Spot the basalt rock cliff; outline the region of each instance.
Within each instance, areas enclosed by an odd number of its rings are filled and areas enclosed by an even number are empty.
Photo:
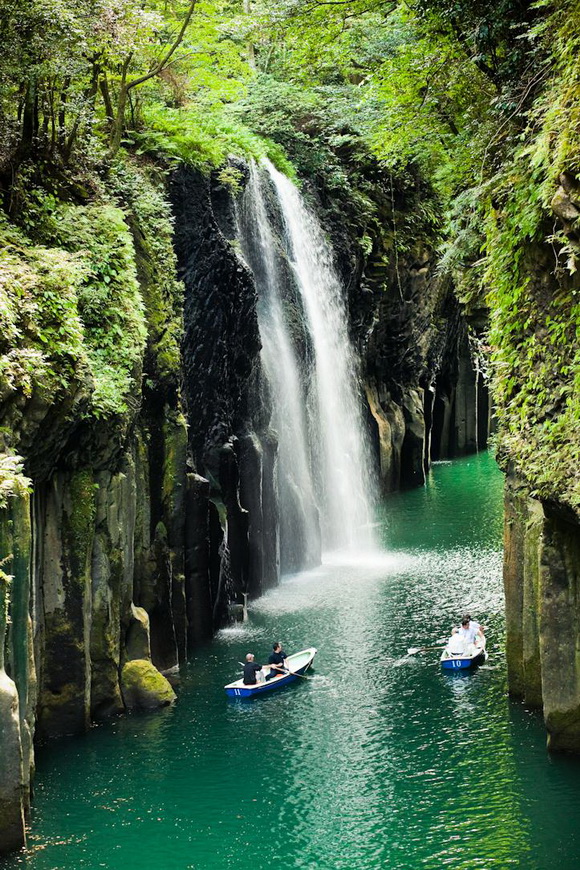
[[[504,578],[506,598],[508,677],[510,692],[530,705],[542,708],[548,735],[548,747],[554,750],[580,752],[580,665],[577,652],[580,629],[579,593],[580,585],[580,349],[578,342],[580,275],[575,265],[579,259],[580,181],[571,172],[561,173],[549,206],[538,216],[541,230],[537,240],[520,242],[514,254],[521,254],[519,279],[524,278],[526,290],[517,307],[499,311],[499,316],[517,327],[504,332],[500,351],[515,358],[516,379],[501,386],[499,461],[506,473]],[[558,240],[553,240],[554,229],[561,231]]]
[[[368,156],[360,167],[355,201],[350,190],[332,190],[326,177],[320,173],[310,186],[311,195],[332,239],[338,265],[349,295],[351,331],[363,360],[370,426],[383,493],[424,483],[431,461],[460,456],[486,448],[491,428],[491,407],[488,385],[478,348],[486,317],[479,311],[466,316],[454,293],[451,281],[438,275],[437,217],[428,211],[433,201],[433,192],[418,171],[410,169],[404,181],[395,178]],[[341,157],[348,163],[354,158],[348,152]],[[360,207],[361,189],[365,199],[365,209]]]

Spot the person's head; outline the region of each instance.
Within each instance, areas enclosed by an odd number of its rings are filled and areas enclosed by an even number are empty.
[[[471,615],[468,613],[464,613],[463,617],[462,618],[462,625],[464,621],[470,622],[471,620]]]
[[[254,659],[254,654],[250,653],[247,653],[246,657],[246,661],[248,662],[252,662]]]
[[[469,616],[464,616],[462,619],[461,624],[464,628],[469,626],[470,620]]]
[[[273,650],[274,652],[278,652],[281,650],[281,646],[280,642],[275,642],[273,645]]]

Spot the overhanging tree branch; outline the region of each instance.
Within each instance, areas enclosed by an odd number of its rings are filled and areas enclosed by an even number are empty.
[[[147,73],[138,78],[127,83],[126,87],[127,91],[143,83],[157,75],[166,67],[172,56],[183,40],[188,26],[195,10],[197,0],[191,0],[190,4],[181,28],[177,36],[163,58]]]
[[[158,75],[168,66],[174,53],[182,42],[196,7],[198,0],[191,0],[181,27],[176,37],[162,58],[146,73],[132,80],[127,81],[127,74],[132,55],[131,53],[123,64],[116,114],[111,130],[109,155],[114,156],[120,146],[124,128],[126,107],[129,94],[131,90]]]

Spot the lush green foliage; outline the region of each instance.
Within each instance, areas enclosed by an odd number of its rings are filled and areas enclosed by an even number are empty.
[[[363,139],[399,179],[411,164],[434,183],[438,200],[431,210],[442,209],[440,271],[451,276],[468,313],[490,307],[491,335],[480,337],[479,346],[490,345],[502,462],[511,461],[539,495],[580,507],[580,350],[580,291],[577,268],[580,229],[577,218],[561,219],[551,206],[563,172],[568,193],[559,192],[571,209],[580,208],[580,15],[577,3],[566,0],[531,4],[518,0],[410,0],[406,3],[320,3],[309,0],[280,0],[263,8],[256,37],[258,63],[287,95],[273,112],[258,106],[255,93],[250,96],[250,117],[293,152],[292,144],[304,136],[306,149],[313,144],[312,129],[318,127],[328,148],[332,135]],[[272,81],[267,85],[275,106]],[[329,119],[341,119],[332,130]]]
[[[17,455],[4,453],[0,453],[0,508],[5,508],[9,500],[17,495],[25,493],[30,491],[31,483],[29,479],[23,474],[23,461],[21,457]],[[2,567],[8,559],[3,559],[0,563],[0,580],[6,580],[10,578],[2,571]]]
[[[76,257],[61,249],[53,249],[32,245],[26,237],[8,224],[5,218],[0,217],[0,312],[2,332],[2,357],[0,363],[1,390],[4,399],[17,392],[29,399],[36,390],[42,391],[52,401],[59,391],[70,389],[73,379],[81,380],[89,364],[83,345],[83,328],[78,309],[78,290],[84,276],[84,268]]]
[[[10,225],[5,217],[0,219],[0,315],[3,339],[0,348],[0,389],[4,400],[14,394],[52,404],[77,391],[86,396],[85,414],[96,418],[133,415],[140,405],[142,367],[146,341],[149,347],[148,378],[153,380],[178,379],[182,287],[176,279],[170,213],[159,182],[133,164],[121,162],[113,168],[97,200],[84,206],[63,202],[44,189],[32,186],[19,192],[21,219],[29,234]]]
[[[33,188],[26,198],[31,207],[23,209],[23,218],[34,230],[34,237],[45,244],[38,270],[42,276],[41,302],[35,321],[38,326],[38,339],[49,351],[52,362],[45,375],[61,379],[63,387],[69,386],[70,364],[86,354],[94,383],[92,398],[93,414],[123,413],[131,396],[137,392],[136,385],[140,377],[140,364],[145,336],[143,305],[137,281],[132,238],[122,210],[109,203],[80,206],[64,204]],[[37,202],[43,203],[40,218],[34,225],[33,218],[38,215]]]
[[[234,189],[239,179],[226,161],[229,154],[268,158],[285,171],[315,178],[330,202],[339,200],[360,233],[361,250],[370,257],[378,237],[397,257],[408,252],[421,234],[439,235],[441,272],[451,276],[468,313],[488,305],[491,315],[490,345],[503,458],[512,460],[542,496],[580,505],[578,446],[570,434],[580,426],[579,372],[578,221],[560,218],[551,206],[563,175],[570,209],[580,206],[577,191],[580,168],[580,13],[574,0],[346,0],[255,0],[251,8],[240,0],[178,0],[170,5],[157,0],[0,0],[0,179],[6,208],[21,229],[0,222],[3,239],[0,314],[3,335],[0,389],[29,398],[39,390],[53,400],[77,384],[90,392],[87,415],[127,414],[139,394],[142,359],[149,381],[175,383],[179,356],[181,288],[175,278],[170,215],[164,198],[162,173],[182,161],[203,171],[216,170]],[[404,197],[414,210],[394,207]]]
[[[555,70],[547,88],[536,103],[527,132],[511,163],[510,172],[501,175],[487,214],[487,280],[492,318],[491,340],[494,347],[495,391],[501,428],[501,449],[506,460],[512,459],[540,496],[566,501],[576,509],[580,509],[580,291],[578,219],[570,223],[555,219],[551,206],[563,172],[569,180],[577,178],[580,167],[579,107],[580,103],[580,13],[576,5],[562,1],[541,29],[553,45]],[[580,183],[568,192],[580,216]]]
[[[183,286],[176,278],[176,265],[173,247],[173,221],[165,195],[163,179],[142,168],[138,170],[132,163],[117,161],[110,175],[109,183],[116,192],[119,205],[124,209],[126,221],[131,229],[138,280],[143,301],[147,330],[148,353],[146,363],[146,376],[149,382],[176,383],[179,376]]]

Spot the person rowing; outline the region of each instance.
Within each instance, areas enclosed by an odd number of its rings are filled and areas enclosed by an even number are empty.
[[[484,642],[485,638],[482,626],[478,623],[472,620],[469,614],[465,614],[462,618],[460,628],[453,628],[453,634],[458,634],[466,645],[473,644],[475,645],[478,639],[482,642]]]
[[[286,664],[286,654],[283,650],[280,642],[275,642],[273,645],[273,651],[268,658],[268,662],[270,666],[270,671],[265,680],[269,680],[275,677],[288,672]]]
[[[257,673],[262,670],[262,665],[255,663],[253,654],[249,652],[246,656],[246,661],[244,665],[243,680],[244,685],[257,685]]]

